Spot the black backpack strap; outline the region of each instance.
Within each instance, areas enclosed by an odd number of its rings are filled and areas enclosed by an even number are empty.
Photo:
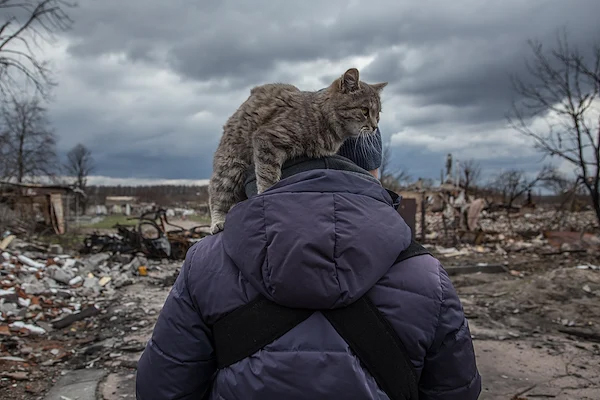
[[[330,310],[320,310],[347,343],[391,400],[409,400],[418,399],[418,385],[415,371],[402,341],[386,319],[367,297],[363,297],[346,307]],[[255,353],[282,336],[318,310],[294,309],[279,305],[259,295],[256,299],[217,320],[212,327],[216,358],[218,368],[225,368]],[[397,258],[395,263],[420,255],[430,254],[426,248],[414,241]]]
[[[406,249],[400,253],[395,262],[398,263],[413,257],[423,255],[431,255],[431,253],[423,246],[416,241],[412,240],[410,245]]]
[[[315,310],[294,309],[285,307],[275,303],[260,295],[255,300],[238,308],[221,318],[213,325],[212,330],[218,368],[224,368],[248,357],[283,335],[313,314]]]
[[[401,340],[389,322],[371,301],[364,295],[358,300],[346,307],[325,311],[321,311],[371,374],[379,386],[388,396],[392,400],[409,400],[418,399],[418,383],[414,367]]]

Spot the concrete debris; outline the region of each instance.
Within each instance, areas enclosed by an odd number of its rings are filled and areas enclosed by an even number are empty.
[[[118,263],[123,264],[127,264],[131,262],[132,260],[132,255],[128,254],[122,254],[118,253],[113,256],[113,260]]]
[[[54,255],[59,255],[63,254],[63,247],[57,244],[53,244],[49,246],[49,254]]]
[[[131,277],[124,275],[119,275],[118,277],[113,280],[114,285],[117,289],[133,284],[133,280]]]
[[[43,263],[37,262],[24,255],[18,255],[17,257],[20,262],[25,265],[38,270],[44,268],[45,264]]]
[[[129,271],[133,273],[138,270],[138,267],[142,266],[142,259],[141,261],[140,257],[135,257],[132,261],[123,267],[124,270]]]
[[[508,214],[505,210],[492,212],[483,208],[482,201],[475,200],[471,205],[472,214],[466,216],[467,223],[463,224],[458,216],[454,219],[444,217],[443,210],[438,212],[429,212],[426,217],[426,236],[422,243],[431,243],[432,252],[447,264],[453,263],[472,264],[475,258],[495,258],[492,262],[497,262],[499,257],[510,259],[517,255],[528,255],[537,258],[541,256],[578,259],[588,257],[597,258],[600,254],[600,229],[594,224],[595,216],[592,212],[565,212],[547,211],[540,207],[531,212]],[[462,225],[469,225],[466,229]]]
[[[93,267],[97,267],[103,263],[110,259],[110,254],[106,253],[97,253],[99,254],[94,254],[91,256],[86,260],[88,264],[89,264]]]
[[[15,380],[16,381],[24,381],[29,379],[29,374],[26,372],[19,371],[21,372],[2,372],[1,377]]]
[[[91,235],[86,242],[87,250],[78,256],[64,254],[65,249],[27,242],[15,238],[0,251],[0,370],[10,375],[0,376],[0,399],[41,398],[43,392],[76,399],[61,386],[59,375],[68,376],[72,372],[107,370],[125,377],[132,373],[151,333],[158,314],[176,278],[187,248],[197,239],[190,235],[183,242],[163,228],[159,220],[156,224],[171,247],[170,257],[160,243],[146,237],[150,252],[131,245],[139,235],[131,235],[131,242],[122,239],[134,229],[120,229],[118,235]],[[569,352],[560,347],[568,343],[573,348],[584,349],[576,360],[586,367],[575,372],[598,376],[600,309],[597,305],[600,294],[600,242],[599,229],[589,222],[595,219],[590,213],[557,213],[539,208],[508,214],[506,209],[492,211],[480,201],[469,201],[458,197],[454,203],[460,213],[448,212],[444,221],[445,206],[433,213],[427,205],[426,238],[416,238],[441,260],[461,299],[482,365],[482,371],[491,381],[496,370],[485,370],[486,360],[495,369],[506,347],[492,353],[481,351],[481,345],[517,346],[515,351],[527,358],[547,352],[557,357]],[[126,393],[100,385],[97,390],[112,393],[114,398],[134,398],[133,388]],[[510,372],[518,363],[511,362],[508,369],[496,374],[501,381],[512,379]],[[544,358],[528,369],[537,373],[549,365]],[[61,389],[48,392],[53,381]],[[43,391],[35,393],[34,382]]]
[[[94,400],[98,397],[96,395],[99,383],[106,373],[104,370],[87,369],[83,370],[71,371],[62,376],[53,389],[46,395],[45,400]]]
[[[98,300],[114,298],[118,289],[135,283],[136,279],[146,279],[153,271],[160,270],[161,261],[150,261],[142,256],[128,256],[118,255],[114,257],[107,253],[92,254],[81,258],[64,254],[63,247],[56,245],[52,245],[44,251],[45,247],[15,239],[11,239],[11,246],[7,246],[2,253],[0,268],[0,331],[7,334],[44,335],[50,329],[63,329],[65,318],[80,318]],[[88,316],[97,315],[93,313]]]
[[[49,292],[48,291],[42,282],[37,281],[35,282],[25,282],[21,285],[21,289],[26,293],[24,294],[33,295],[38,295]]]
[[[55,265],[51,265],[46,268],[46,275],[58,282],[66,284],[70,284],[70,282],[75,276],[75,274],[71,269],[61,268]]]
[[[530,213],[508,214],[504,211],[491,211],[483,209],[483,201],[475,200],[468,211],[466,217],[449,215],[444,215],[443,211],[437,212],[428,212],[426,216],[426,240],[434,240],[440,245],[444,239],[452,243],[455,234],[459,236],[467,232],[475,233],[482,232],[484,236],[466,235],[481,242],[476,244],[497,242],[502,243],[507,240],[526,241],[536,238],[543,240],[543,244],[551,247],[566,243],[578,248],[585,248],[600,247],[600,236],[590,233],[582,233],[594,228],[592,223],[596,218],[592,211],[580,212],[558,212],[541,208]],[[421,221],[417,221],[416,231],[420,232]],[[469,243],[469,239],[463,242]]]
[[[77,255],[65,254],[65,249],[54,246],[41,245],[15,238],[0,254],[0,365],[0,399],[37,398],[48,390],[61,372],[69,370],[86,371],[97,367],[133,369],[146,343],[145,337],[152,328],[159,310],[181,267],[181,261],[153,260],[139,253],[121,254],[100,253]],[[65,397],[72,397],[62,392]]]

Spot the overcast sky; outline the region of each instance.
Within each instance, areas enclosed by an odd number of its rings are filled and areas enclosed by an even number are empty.
[[[479,0],[363,1],[293,1],[257,0],[250,2],[235,1],[159,0],[80,0],[80,6],[71,13],[76,25],[51,46],[45,46],[43,56],[51,61],[59,83],[50,115],[59,138],[59,152],[64,153],[79,141],[91,149],[98,165],[94,174],[113,178],[202,180],[210,177],[212,157],[227,118],[248,95],[252,86],[275,81],[292,83],[307,91],[324,87],[350,67],[359,67],[362,79],[368,82],[389,81],[382,95],[383,109],[380,126],[385,138],[392,138],[394,166],[406,168],[412,176],[438,178],[449,151],[458,159],[477,158],[489,172],[511,167],[533,170],[539,168],[540,158],[522,137],[508,129],[505,117],[512,95],[508,74],[522,72],[529,53],[527,39],[538,39],[552,47],[559,29],[566,27],[572,43],[584,48],[600,36],[600,0],[520,0],[488,1]]]

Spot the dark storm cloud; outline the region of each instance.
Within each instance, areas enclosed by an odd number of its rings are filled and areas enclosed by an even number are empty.
[[[198,171],[210,171],[212,167],[212,152],[202,150],[193,155],[179,156],[167,154],[150,154],[143,152],[133,150],[124,152],[108,152],[95,155],[94,159],[97,166],[97,170],[102,171],[102,175],[106,176],[130,178],[169,179],[188,179],[193,180],[198,179]]]
[[[191,78],[205,80],[257,75],[263,77],[280,61],[309,61],[319,58],[340,59],[348,55],[367,54],[378,50],[381,57],[386,58],[390,46],[402,46],[419,50],[435,71],[449,67],[456,61],[478,63],[482,57],[489,61],[495,55],[500,66],[508,66],[523,55],[519,51],[527,38],[536,36],[546,39],[561,25],[575,25],[574,39],[578,41],[598,31],[596,16],[600,10],[600,4],[594,0],[580,0],[575,8],[566,2],[554,1],[511,1],[488,4],[473,1],[455,2],[432,1],[420,3],[418,7],[391,1],[375,2],[368,7],[362,2],[333,1],[320,3],[315,1],[289,2],[256,1],[251,3],[224,1],[199,5],[195,2],[180,0],[165,2],[154,0],[105,1],[81,6],[74,33],[83,40],[72,48],[74,54],[96,55],[105,52],[125,51],[133,59],[152,59],[151,53],[163,47],[169,55],[169,62]],[[392,63],[387,62],[388,69],[375,65],[377,79],[406,78],[398,75]]]
[[[247,87],[275,80],[303,82],[303,73],[318,74],[312,78],[326,86],[349,66],[338,62],[357,56],[373,57],[373,61],[361,70],[362,79],[371,82],[387,81],[391,84],[385,89],[382,127],[391,134],[407,129],[422,133],[464,130],[465,147],[478,129],[499,129],[513,94],[508,78],[511,73],[523,74],[528,51],[526,39],[539,39],[551,47],[560,28],[567,27],[571,42],[583,48],[599,36],[600,1],[582,0],[573,3],[557,0],[482,2],[477,0],[404,2],[318,1],[289,2],[264,0],[249,2],[230,1],[202,2],[187,0],[104,0],[82,2],[73,15],[76,24],[68,36],[68,62],[71,68],[59,77],[62,87],[57,104],[53,106],[53,119],[61,136],[61,152],[83,139],[97,155],[100,175],[207,178],[210,174],[210,156],[216,147],[224,121],[247,95]],[[397,163],[410,165],[421,174],[437,177],[446,151],[410,145],[396,147]],[[339,70],[310,70],[310,62],[328,61],[341,66]],[[166,71],[181,78],[161,81],[159,71]],[[192,114],[205,111],[209,117],[191,121]],[[482,136],[496,146],[492,132]],[[189,173],[179,169],[177,164],[189,164]],[[489,160],[507,160],[489,153]],[[112,64],[105,62],[108,57],[120,58]]]

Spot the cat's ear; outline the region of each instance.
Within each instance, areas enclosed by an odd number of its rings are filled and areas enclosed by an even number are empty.
[[[388,85],[388,82],[382,82],[384,83],[379,83],[371,85],[373,88],[374,89],[379,93]]]
[[[350,93],[355,91],[360,88],[359,75],[359,71],[355,68],[351,68],[346,71],[341,78],[340,83],[340,88],[343,93]]]

